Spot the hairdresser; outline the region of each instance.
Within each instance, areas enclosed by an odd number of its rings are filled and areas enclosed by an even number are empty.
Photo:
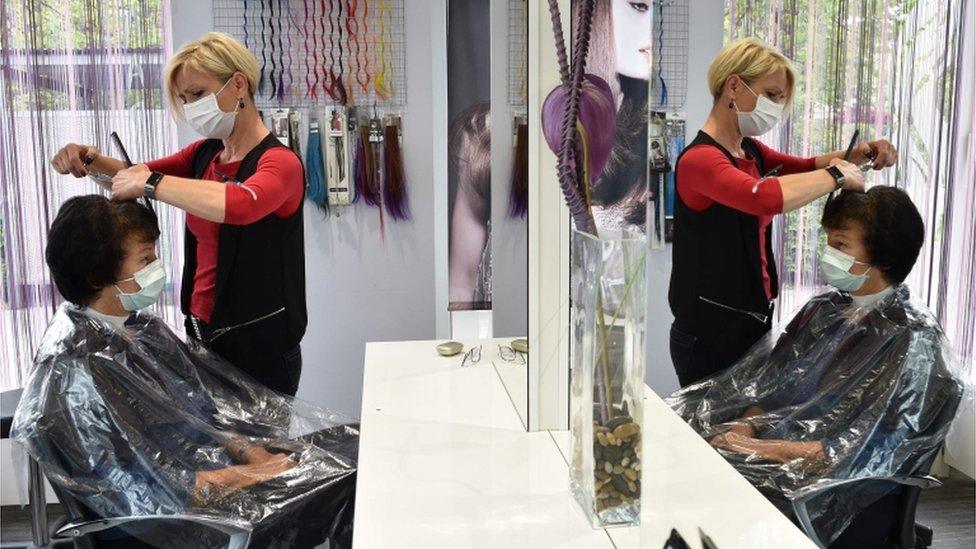
[[[675,319],[670,332],[670,354],[682,388],[727,368],[770,330],[774,300],[778,294],[777,270],[771,242],[773,216],[796,210],[836,190],[864,191],[864,177],[861,167],[879,169],[893,165],[898,153],[889,142],[882,140],[854,144],[846,161],[846,149],[808,158],[795,157],[774,150],[754,138],[767,133],[780,122],[794,92],[795,76],[790,61],[775,49],[752,37],[727,44],[710,65],[707,78],[714,101],[706,123],[676,161],[675,230],[669,300]],[[851,262],[850,269],[865,269]]]
[[[305,287],[302,201],[305,187],[301,160],[273,136],[261,120],[253,99],[260,78],[257,60],[240,42],[225,34],[212,32],[184,46],[168,63],[165,73],[165,94],[173,111],[205,138],[167,157],[127,168],[121,160],[104,155],[90,145],[66,144],[51,161],[55,169],[63,174],[102,176],[103,185],[117,201],[148,197],[186,211],[185,249],[181,302],[188,333],[267,387],[292,396],[297,392],[302,365],[300,345],[307,323]]]

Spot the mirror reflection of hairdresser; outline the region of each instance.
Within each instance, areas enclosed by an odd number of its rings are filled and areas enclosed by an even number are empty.
[[[450,259],[449,263],[450,293],[449,299],[452,310],[467,309],[491,309],[491,255],[490,232],[491,202],[490,193],[491,176],[490,131],[490,102],[479,102],[459,114],[451,125],[449,152],[450,164],[455,173],[457,187],[451,220]]]
[[[80,176],[102,174],[113,176],[111,184],[104,184],[114,200],[130,200],[148,196],[186,211],[185,251],[181,303],[188,333],[267,387],[292,396],[298,388],[302,362],[299,345],[307,325],[305,292],[302,202],[305,186],[301,159],[280,143],[262,122],[254,102],[260,71],[255,57],[238,41],[226,34],[211,32],[181,48],[168,63],[164,80],[167,99],[175,114],[205,137],[170,156],[127,168],[122,161],[102,154],[92,145],[66,144],[51,161],[58,173]]]
[[[610,86],[617,109],[612,150],[609,162],[591,190],[594,214],[599,229],[615,229],[625,225],[644,226],[648,191],[646,174],[647,160],[647,131],[648,83],[650,74],[651,22],[650,2],[621,0],[597,0],[594,6],[587,71],[605,80]]]
[[[708,81],[714,102],[704,127],[679,156],[676,165],[675,231],[669,301],[675,318],[670,335],[671,357],[682,388],[727,368],[770,329],[774,299],[779,291],[771,240],[771,222],[775,215],[797,209],[837,189],[864,191],[864,176],[858,166],[869,162],[875,170],[894,165],[898,153],[886,140],[857,143],[848,162],[842,159],[846,151],[837,151],[806,159],[778,152],[754,139],[776,127],[794,92],[795,76],[789,60],[770,46],[752,37],[727,44],[709,66]]]

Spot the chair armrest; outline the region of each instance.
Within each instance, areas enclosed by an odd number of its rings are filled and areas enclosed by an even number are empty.
[[[941,486],[942,482],[930,475],[900,475],[894,476],[860,477],[848,479],[840,479],[821,484],[806,487],[795,492],[795,496],[790,498],[792,503],[794,512],[805,534],[819,547],[823,548],[828,547],[814,531],[807,507],[808,502],[813,498],[829,490],[841,486],[866,481],[885,481],[907,486],[918,487],[922,489]]]
[[[200,515],[186,514],[167,514],[165,515],[151,515],[116,517],[106,518],[84,521],[72,521],[57,529],[55,535],[59,537],[78,537],[130,523],[149,523],[155,521],[184,521],[196,523],[212,528],[228,535],[229,537],[227,549],[245,549],[249,542],[252,528],[249,523],[242,521],[235,521]]]

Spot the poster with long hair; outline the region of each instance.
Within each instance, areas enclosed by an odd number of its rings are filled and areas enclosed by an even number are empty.
[[[491,217],[490,84],[490,63],[489,0],[451,0],[448,4],[448,106],[449,134],[448,148],[449,170],[449,310],[491,310],[491,262],[490,221]]]
[[[601,173],[592,183],[590,194],[598,230],[602,232],[631,226],[645,227],[648,196],[648,99],[652,49],[652,2],[632,0],[595,0],[589,49],[585,71],[604,80],[610,87],[616,108],[613,143],[609,161]],[[578,28],[579,21],[576,16],[580,2],[573,0],[574,29]]]

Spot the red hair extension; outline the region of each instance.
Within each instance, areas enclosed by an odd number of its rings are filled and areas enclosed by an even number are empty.
[[[388,121],[384,128],[384,148],[383,161],[385,181],[383,188],[384,203],[388,212],[394,220],[409,220],[410,215],[402,155],[400,147],[399,124],[396,118]]]
[[[317,90],[319,79],[318,44],[318,35],[319,33],[317,23],[318,18],[315,12],[315,5],[313,2],[312,7],[313,11],[312,24],[312,32],[313,46],[310,51],[307,38],[304,43],[306,70],[305,81],[307,88],[306,97],[310,96],[314,99],[317,99]],[[308,10],[309,4],[309,0],[303,0],[304,16],[306,23],[309,19]],[[314,83],[311,79],[314,73]],[[311,59],[311,66],[308,64]]]
[[[359,0],[347,0],[346,29],[348,34],[347,39],[351,41],[353,45],[352,54],[349,58],[349,69],[352,76],[350,82],[356,81],[360,70],[359,62],[361,53],[361,46],[359,40],[359,22],[356,16]],[[355,102],[354,95],[354,86],[351,84],[345,91],[347,95],[347,105],[352,107]]]

